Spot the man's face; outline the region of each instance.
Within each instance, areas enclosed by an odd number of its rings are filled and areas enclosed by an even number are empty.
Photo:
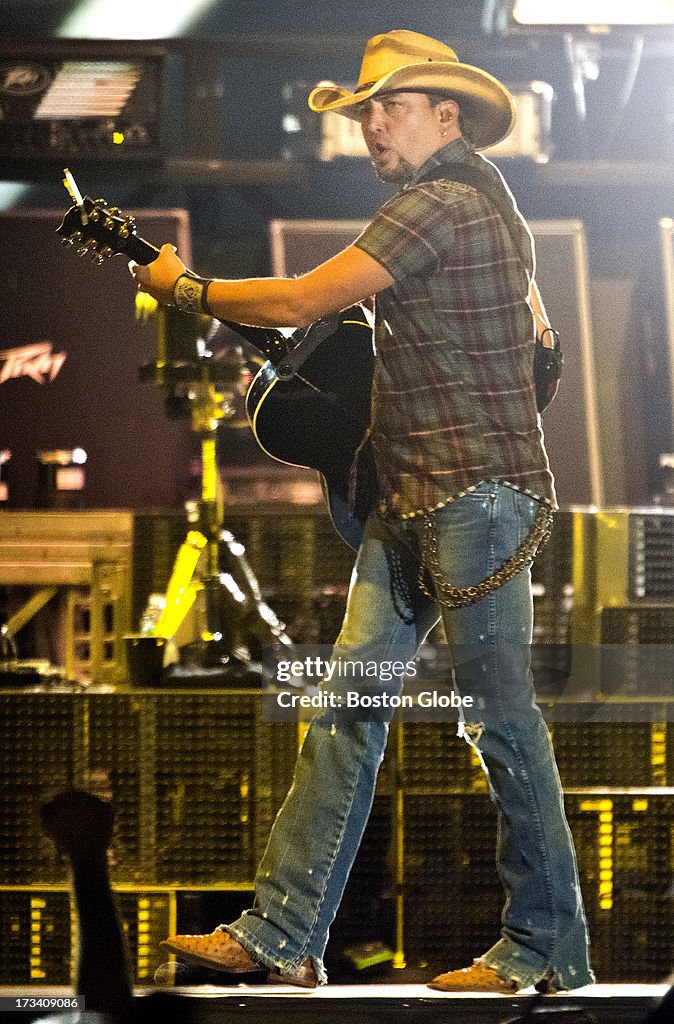
[[[400,183],[404,182],[439,148],[459,135],[456,118],[452,119],[451,110],[457,106],[450,99],[432,107],[427,94],[416,92],[392,92],[373,97],[358,104],[359,122],[377,175],[384,181]]]

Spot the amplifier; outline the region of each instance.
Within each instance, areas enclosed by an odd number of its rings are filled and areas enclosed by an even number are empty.
[[[0,692],[0,818],[3,835],[0,845],[0,886],[35,885],[66,882],[65,867],[39,829],[39,805],[55,791],[74,785],[114,801],[117,813],[110,873],[114,884],[141,886],[239,885],[251,882],[275,815],[289,787],[297,749],[297,731],[295,725],[261,722],[259,691],[246,690],[95,692],[56,692],[48,694],[6,690]]]
[[[577,220],[530,221],[536,247],[537,280],[551,321],[561,334],[565,360],[563,383],[557,397],[544,416],[547,451],[556,481],[558,501],[563,504],[603,505],[604,479],[601,457],[597,378],[595,370],[595,352],[589,304],[589,274],[584,226]],[[302,274],[328,259],[353,242],[366,225],[366,221],[340,220],[271,220],[269,230],[273,273],[279,277]],[[349,120],[336,115],[340,121]]]
[[[565,796],[567,814],[576,845],[581,884],[591,936],[591,958],[599,982],[658,982],[670,972],[674,930],[674,895],[671,888],[671,869],[674,845],[671,823],[674,812],[674,792],[630,789],[603,792],[577,789]],[[471,962],[498,938],[504,896],[497,879],[494,860],[497,837],[496,812],[487,795],[452,795],[434,797],[405,796],[403,804],[404,850],[403,916],[404,950],[407,963],[457,967]],[[336,944],[377,939],[392,944],[390,897],[393,889],[389,847],[391,840],[390,800],[379,795],[334,928],[331,955],[337,956]]]
[[[331,111],[322,115],[320,126],[315,125],[316,118],[308,110],[307,97],[311,87],[302,82],[286,83],[283,90],[286,109],[283,124],[286,134],[284,152],[289,156],[318,156],[321,160],[330,161],[336,157],[367,158],[369,154],[358,122]],[[551,114],[554,91],[550,84],[539,81],[511,84],[507,87],[513,95],[517,111],[516,126],[506,140],[484,151],[492,158],[510,157],[524,157],[540,163],[549,160],[550,145]]]
[[[575,510],[573,527],[574,603],[572,617],[572,639],[580,643],[611,643],[626,642],[626,634],[619,640],[614,630],[607,634],[602,625],[602,617],[620,616],[618,609],[633,605],[663,605],[661,612],[643,613],[641,620],[655,624],[648,636],[660,638],[648,639],[646,632],[640,631],[640,643],[667,643],[667,603],[674,604],[674,508],[633,509],[617,508],[600,511]]]
[[[0,890],[0,985],[18,987],[30,985],[43,987],[71,985],[75,980],[77,945],[76,916],[67,886],[42,890],[37,887]],[[166,959],[158,945],[171,931],[171,923],[175,920],[174,895],[167,892],[135,891],[116,891],[115,897],[128,944],[134,984],[147,985],[151,983],[156,969]]]
[[[55,231],[66,209],[57,210],[25,210],[0,213],[3,247],[0,256],[0,282],[8,297],[0,308],[0,400],[3,413],[0,429],[0,449],[13,453],[7,469],[8,508],[35,508],[38,467],[36,453],[42,450],[83,448],[87,454],[85,490],[79,492],[82,508],[175,508],[195,492],[191,463],[197,445],[187,422],[168,419],[160,389],[139,382],[139,366],[156,355],[156,331],[136,322],[133,285],[124,267],[111,260],[99,268],[63,250]],[[175,243],[188,263],[190,256],[189,221],[185,210],[137,211],[138,232],[154,244]]]

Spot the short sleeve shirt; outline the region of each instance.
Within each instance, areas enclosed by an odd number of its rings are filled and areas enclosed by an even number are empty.
[[[485,479],[498,479],[555,505],[554,483],[545,451],[533,380],[534,320],[528,301],[529,284],[533,271],[533,239],[517,211],[520,251],[531,252],[531,261],[525,266],[505,223],[489,199],[473,187],[446,179],[418,182],[433,165],[455,162],[479,163],[515,203],[497,168],[457,139],[432,156],[403,189],[384,204],[354,244],[387,268],[395,283],[377,295],[376,357],[373,383],[371,432],[380,489],[389,510],[407,516],[436,507]]]

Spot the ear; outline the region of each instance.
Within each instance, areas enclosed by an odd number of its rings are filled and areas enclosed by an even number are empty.
[[[458,125],[459,111],[459,105],[455,100],[447,98],[440,101],[435,108],[438,118],[443,126],[447,126],[452,125],[456,127]]]

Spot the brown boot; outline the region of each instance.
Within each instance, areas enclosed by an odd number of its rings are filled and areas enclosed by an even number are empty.
[[[224,931],[217,930],[207,935],[175,935],[160,943],[161,947],[187,963],[194,964],[229,973],[248,973],[258,971],[267,971],[266,967],[253,960],[241,944]]]
[[[475,992],[513,994],[520,987],[516,981],[502,978],[492,969],[476,961],[471,967],[452,971],[440,975],[433,979],[427,986],[432,989],[447,992]]]
[[[285,984],[305,988],[316,988],[318,985],[318,978],[311,959],[307,957],[294,973],[282,973],[277,969],[271,969],[267,977],[267,982],[271,984]]]
[[[319,982],[311,958],[306,958],[297,970],[291,973],[282,973],[276,968],[270,969],[254,960],[241,944],[226,932],[217,930],[208,935],[180,935],[172,936],[160,944],[162,948],[175,955],[185,962],[228,973],[240,973],[267,972],[267,983],[291,985],[304,988],[316,988]]]

